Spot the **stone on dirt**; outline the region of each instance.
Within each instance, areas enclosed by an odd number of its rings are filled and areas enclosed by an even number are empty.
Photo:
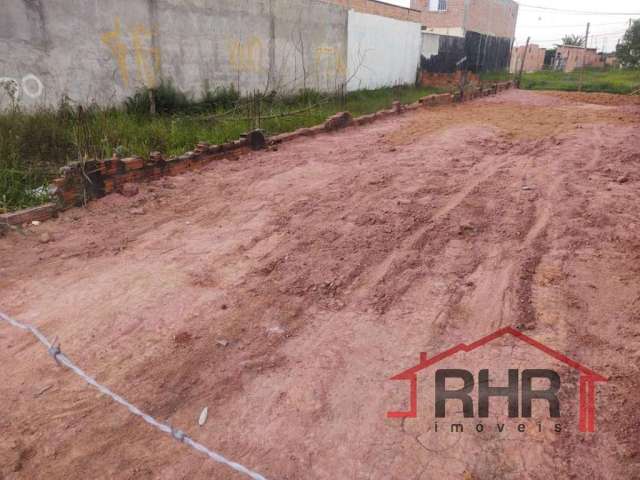
[[[627,183],[629,180],[629,176],[626,174],[617,178],[616,182],[620,184]]]
[[[277,335],[275,336],[283,335],[286,333],[285,329],[279,325],[277,325],[267,329],[267,335],[270,336]]]
[[[205,422],[206,423],[208,416],[208,407],[204,407],[204,409],[202,410],[200,415],[198,421],[199,426],[204,426]]]
[[[129,212],[132,215],[145,215],[146,211],[145,212],[144,208],[132,208],[134,209],[130,209]]]
[[[341,129],[347,127],[353,123],[353,118],[350,112],[340,112],[328,118],[324,125],[325,130],[330,131]]]
[[[258,129],[250,132],[246,135],[247,140],[248,144],[252,150],[260,150],[266,148],[267,143],[265,135],[263,130]]]
[[[139,186],[134,183],[125,183],[122,187],[122,195],[126,197],[132,197],[136,196],[139,192]]]
[[[48,243],[52,241],[52,237],[51,236],[48,232],[43,232],[39,237],[39,241],[44,244]]]

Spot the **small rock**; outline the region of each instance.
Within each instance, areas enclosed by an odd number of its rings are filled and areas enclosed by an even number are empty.
[[[616,182],[620,184],[627,183],[629,180],[628,174],[627,176],[626,174],[617,178]]]
[[[285,329],[282,327],[278,325],[268,328],[266,332],[268,336],[275,335],[281,335],[285,334]]]
[[[125,183],[122,187],[122,195],[126,197],[131,197],[136,196],[139,192],[139,188],[137,184],[131,183]]]
[[[459,235],[465,235],[465,234],[474,232],[474,226],[470,224],[463,224],[461,225],[460,226],[458,232]]]
[[[223,347],[227,347],[229,345],[229,341],[224,339],[220,339],[216,341],[217,344]]]
[[[252,150],[260,150],[266,148],[267,144],[266,138],[264,132],[264,131],[257,129],[248,133],[246,137],[249,145]]]
[[[43,232],[39,237],[39,241],[44,244],[48,243],[52,241],[52,237],[51,236],[48,232]]]
[[[221,307],[222,310],[227,310],[228,308],[229,307],[225,304],[222,304]]]
[[[522,190],[526,191],[530,191],[535,190],[535,187],[531,186],[526,186],[522,187]]]
[[[31,222],[33,226],[38,226],[42,223],[39,221],[35,220]]]
[[[133,215],[145,215],[146,212],[145,212],[144,208],[134,208],[129,210],[129,213]]]
[[[208,417],[208,407],[205,407],[201,412],[198,421],[199,426],[203,426],[206,422]]]

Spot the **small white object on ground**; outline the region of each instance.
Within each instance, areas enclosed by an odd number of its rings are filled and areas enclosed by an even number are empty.
[[[198,422],[199,426],[203,426],[206,422],[208,417],[208,407],[205,407],[200,414]]]

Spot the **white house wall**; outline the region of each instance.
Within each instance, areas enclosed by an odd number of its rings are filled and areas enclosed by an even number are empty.
[[[422,45],[421,25],[419,23],[403,21],[375,15],[361,13],[350,10],[348,14],[348,33],[347,37],[348,49],[347,89],[351,91],[397,85],[415,83],[420,60]]]

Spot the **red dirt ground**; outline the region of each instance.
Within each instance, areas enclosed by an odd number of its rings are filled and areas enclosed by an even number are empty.
[[[190,433],[197,440],[272,479],[640,479],[640,107],[512,90],[504,94],[466,104],[416,112],[368,126],[301,140],[233,161],[220,161],[201,171],[143,186],[138,197],[109,196],[84,208],[67,211],[56,220],[0,238],[0,309],[59,338],[63,351],[97,379],[153,415]],[[0,478],[238,479],[243,477],[200,456],[130,415],[55,363],[33,338],[0,322]],[[416,363],[421,351],[437,352],[461,342],[471,342],[503,326],[515,326],[611,379],[598,387],[597,434],[581,434],[569,419],[561,434],[526,434],[517,438],[472,434],[435,436],[428,417],[399,421],[385,417],[387,411],[405,407],[406,387],[388,379]],[[196,422],[205,405],[210,417],[202,428]],[[42,232],[50,233],[52,242],[39,243]],[[488,352],[482,365],[497,367]]]

